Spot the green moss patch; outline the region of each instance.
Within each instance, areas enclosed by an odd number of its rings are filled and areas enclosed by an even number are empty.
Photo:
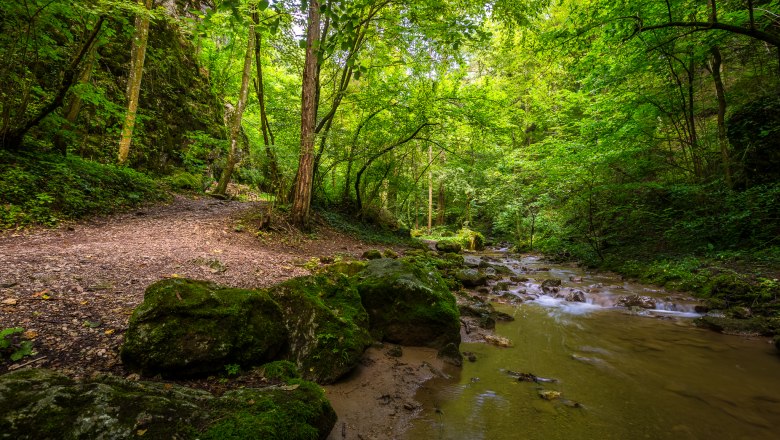
[[[0,435],[5,438],[24,439],[95,438],[206,439],[312,439],[325,438],[333,427],[336,416],[318,385],[295,378],[281,385],[260,389],[243,389],[229,392],[218,398],[206,392],[169,384],[150,382],[133,382],[110,375],[104,375],[83,381],[76,381],[53,371],[33,369],[15,372],[0,376]]]
[[[441,348],[450,343],[460,344],[460,330],[459,315],[454,297],[436,269],[409,261],[384,258],[370,261],[365,270],[357,276],[357,286],[364,306],[369,315],[372,331],[377,338],[404,345],[427,346]]]

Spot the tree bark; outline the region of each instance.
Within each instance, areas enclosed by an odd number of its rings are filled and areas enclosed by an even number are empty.
[[[228,183],[231,179],[234,168],[238,161],[242,117],[248,98],[248,92],[252,71],[252,57],[254,52],[255,34],[254,25],[250,23],[247,41],[247,49],[245,54],[241,85],[237,105],[230,120],[230,145],[226,165],[222,172],[218,185],[214,192],[215,195],[225,195]]]
[[[67,142],[62,132],[73,130],[81,108],[82,101],[80,97],[72,93],[65,109],[65,118],[66,122],[55,136],[53,141],[56,150],[60,152],[63,156],[67,156]],[[95,58],[95,45],[93,45],[89,53],[87,61],[79,76],[78,84],[86,84],[90,81],[92,74]]]
[[[255,42],[254,49],[256,72],[255,90],[260,108],[261,126],[261,131],[264,143],[266,157],[268,164],[265,179],[270,182],[270,188],[272,193],[278,197],[282,187],[280,169],[277,158],[272,148],[275,144],[274,135],[269,123],[267,114],[265,98],[261,51],[262,37],[258,28],[259,24],[259,15],[255,10],[252,14],[253,23],[255,24]]]
[[[150,20],[149,15],[144,13],[136,18],[131,51],[131,63],[126,95],[128,100],[128,104],[119,145],[118,156],[118,163],[124,164],[128,161],[130,146],[135,126],[140,90],[142,80],[149,29]],[[152,0],[137,0],[141,4],[148,10],[152,10]]]
[[[320,31],[320,8],[318,0],[310,0],[309,4],[306,52],[302,84],[301,131],[301,147],[299,163],[292,209],[292,219],[294,224],[305,231],[309,227],[314,158],[314,150],[316,115],[317,77],[318,55],[318,48],[314,45],[319,41]]]
[[[433,185],[432,170],[429,169],[428,174],[428,215],[427,230],[430,235],[432,229],[433,205]],[[433,160],[432,149],[432,144],[429,143],[428,148],[428,158],[430,164]]]

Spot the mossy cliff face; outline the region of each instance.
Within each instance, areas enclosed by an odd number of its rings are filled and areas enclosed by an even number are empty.
[[[168,279],[154,284],[147,289],[143,302],[133,313],[121,352],[123,361],[129,368],[148,375],[181,376],[204,374],[219,371],[227,364],[258,365],[276,358],[287,347],[287,330],[283,324],[282,309],[265,291],[221,288],[211,283],[182,279]]]
[[[331,383],[353,369],[372,340],[368,330],[368,316],[361,303],[360,295],[345,275],[331,274],[296,278],[273,287],[268,292],[282,307],[285,325],[289,335],[289,353],[287,357],[297,365],[303,377],[321,383]]]
[[[283,385],[260,389],[244,389],[230,392],[218,398],[209,393],[169,384],[149,382],[133,382],[105,374],[85,381],[76,381],[53,371],[32,369],[19,371],[0,376],[0,439],[67,439],[88,438],[123,439],[128,438],[177,439],[308,439],[326,438],[337,418],[318,385],[298,379],[292,379]]]
[[[356,276],[357,287],[370,320],[372,332],[375,337],[391,342],[407,345],[441,348],[449,343],[460,344],[460,329],[459,316],[455,299],[437,271],[431,268],[406,261],[383,258],[370,261],[363,272]]]

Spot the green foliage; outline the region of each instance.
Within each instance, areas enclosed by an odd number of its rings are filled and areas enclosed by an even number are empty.
[[[319,213],[328,223],[331,227],[369,243],[382,244],[405,244],[408,240],[408,231],[393,231],[378,225],[361,222],[355,218],[333,211],[323,211]]]
[[[65,158],[55,154],[16,155],[0,150],[0,228],[17,228],[35,224],[51,226],[60,220],[75,219],[89,215],[106,214],[164,199],[165,194],[151,178],[130,169],[101,164],[72,156]]]
[[[12,362],[18,361],[27,356],[32,355],[33,349],[33,345],[31,341],[21,340],[21,335],[25,330],[22,328],[17,327],[15,328],[7,328],[0,330],[0,360],[6,357]]]

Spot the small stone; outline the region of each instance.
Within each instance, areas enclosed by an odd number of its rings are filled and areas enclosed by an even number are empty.
[[[548,401],[555,400],[561,397],[561,393],[557,391],[552,391],[549,390],[545,391],[540,391],[539,393],[540,397]]]
[[[18,300],[14,298],[7,298],[2,301],[3,306],[4,305],[16,305],[18,302]]]

